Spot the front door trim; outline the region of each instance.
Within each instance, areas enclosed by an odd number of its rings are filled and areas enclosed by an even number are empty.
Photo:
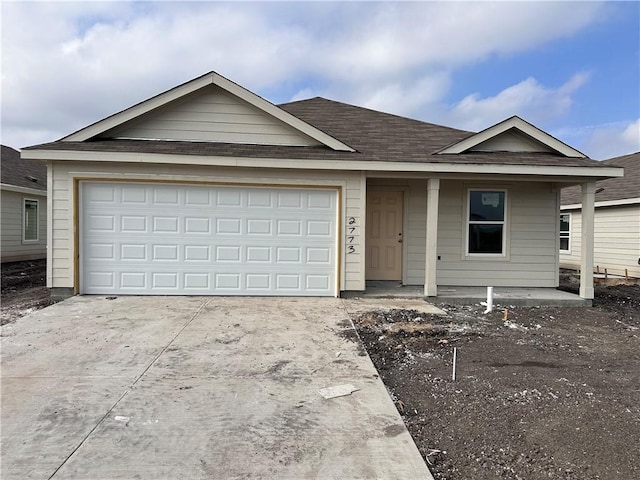
[[[365,235],[365,258],[367,253],[366,245],[369,240],[369,235],[370,221],[368,217],[369,211],[369,205],[368,198],[370,192],[379,192],[400,193],[402,196],[402,200],[400,203],[400,224],[402,236],[402,242],[399,242],[399,248],[400,258],[398,263],[400,270],[399,278],[390,279],[388,280],[401,281],[404,285],[406,273],[406,242],[404,237],[407,231],[406,217],[405,213],[407,210],[407,202],[408,196],[406,187],[394,186],[377,185],[368,187],[366,197],[367,218]],[[366,258],[365,259],[365,280],[377,280],[370,278],[367,272],[367,263]]]

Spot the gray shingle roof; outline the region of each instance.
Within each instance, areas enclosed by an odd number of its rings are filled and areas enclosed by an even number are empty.
[[[596,182],[596,189],[604,189],[596,194],[596,202],[607,201],[613,201],[640,197],[640,152],[613,158],[599,162],[608,167],[620,167],[624,168],[624,177],[606,179]],[[561,204],[566,205],[579,204],[582,202],[581,195],[581,188],[578,186],[563,188],[561,195]]]
[[[82,142],[56,142],[29,147],[25,149],[123,152],[192,155],[287,159],[292,158],[312,161],[339,160],[352,162],[365,161],[473,164],[493,165],[578,166],[602,166],[600,162],[584,158],[571,158],[549,153],[478,152],[459,154],[436,155],[435,153],[444,147],[472,136],[472,132],[441,126],[317,97],[310,99],[278,105],[284,110],[354,148],[356,152],[335,151],[327,147],[299,147],[175,141],[99,139]]]
[[[25,160],[20,158],[20,152],[8,146],[2,145],[1,150],[0,175],[1,183],[17,186],[46,191],[47,187],[47,169],[45,163],[37,160]]]

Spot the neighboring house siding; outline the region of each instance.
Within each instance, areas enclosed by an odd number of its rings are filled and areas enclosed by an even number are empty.
[[[340,214],[341,220],[352,216],[359,227],[356,241],[357,251],[345,261],[344,232],[338,239],[341,252],[340,266],[341,290],[365,290],[362,272],[364,268],[364,256],[361,251],[362,241],[364,202],[363,197],[365,192],[363,176],[355,172],[303,171],[266,169],[214,168],[202,166],[187,166],[169,165],[155,166],[120,163],[108,164],[53,162],[50,172],[52,184],[51,198],[55,199],[52,215],[51,264],[46,286],[53,287],[69,288],[74,286],[73,213],[74,205],[80,205],[79,201],[74,203],[73,192],[74,178],[90,178],[94,180],[106,179],[113,180],[123,179],[144,181],[218,182],[239,183],[271,186],[290,185],[301,187],[318,185],[342,187],[342,210]],[[152,169],[157,173],[149,173]]]
[[[46,227],[47,207],[47,201],[46,196],[41,195],[21,193],[3,190],[1,200],[1,217],[2,221],[1,232],[1,262],[41,259],[46,258],[47,231]],[[23,209],[24,199],[38,200],[38,214],[39,228],[37,241],[23,241]]]
[[[547,183],[527,183],[495,184],[454,181],[442,181],[440,189],[438,245],[438,262],[437,279],[438,285],[549,287],[557,287],[557,192]],[[467,188],[496,189],[506,189],[508,193],[507,212],[506,257],[484,258],[465,258],[466,236],[465,209]],[[423,269],[412,280],[417,284]]]
[[[640,204],[625,206],[596,208],[594,224],[594,269],[599,268],[603,274],[606,268],[608,274],[625,275],[625,268],[629,276],[640,278],[640,266],[638,262],[640,258]],[[581,241],[581,210],[563,210],[563,213],[571,213],[571,224],[570,228],[571,238],[570,253],[560,253],[560,265],[565,268],[580,269]]]
[[[319,143],[272,117],[268,116],[255,107],[216,87],[212,87],[205,93],[193,95],[175,105],[170,104],[160,111],[144,117],[134,124],[128,124],[118,129],[110,131],[108,136],[115,137],[139,139],[161,139],[274,145],[319,145]]]

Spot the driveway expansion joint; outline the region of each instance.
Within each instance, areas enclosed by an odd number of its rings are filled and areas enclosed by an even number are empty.
[[[81,441],[61,463],[56,469],[47,479],[52,480],[62,468],[87,441],[90,437],[106,420],[109,416],[128,394],[134,389],[136,385],[158,360],[167,350],[187,327],[197,318],[207,305],[211,302],[211,298],[208,298],[200,305],[196,311],[145,368],[125,390],[122,394],[99,420],[96,424],[84,437]]]

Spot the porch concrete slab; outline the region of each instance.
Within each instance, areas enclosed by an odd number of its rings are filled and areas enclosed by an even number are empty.
[[[574,294],[552,288],[529,288],[507,287],[494,287],[493,292],[494,304],[505,306],[561,306],[568,307],[591,306],[592,301],[580,297]],[[462,304],[478,303],[487,300],[487,287],[438,286],[437,299],[431,299],[437,303]]]
[[[297,478],[432,478],[366,353],[362,350],[341,299],[327,299],[164,297],[75,297],[2,327],[2,464],[0,473],[3,479],[21,478]],[[326,400],[318,394],[318,389],[348,383],[360,389],[349,395]]]
[[[486,300],[487,287],[442,286],[438,286],[437,297],[425,297],[423,286],[403,286],[397,281],[366,281],[366,292],[352,293],[347,292],[346,298],[351,299],[356,298],[364,300],[379,299],[421,299],[433,303],[458,304],[465,305],[478,303]],[[551,288],[499,287],[494,287],[494,303],[517,306],[563,306],[570,307],[591,306],[592,300],[584,299],[575,294]]]

